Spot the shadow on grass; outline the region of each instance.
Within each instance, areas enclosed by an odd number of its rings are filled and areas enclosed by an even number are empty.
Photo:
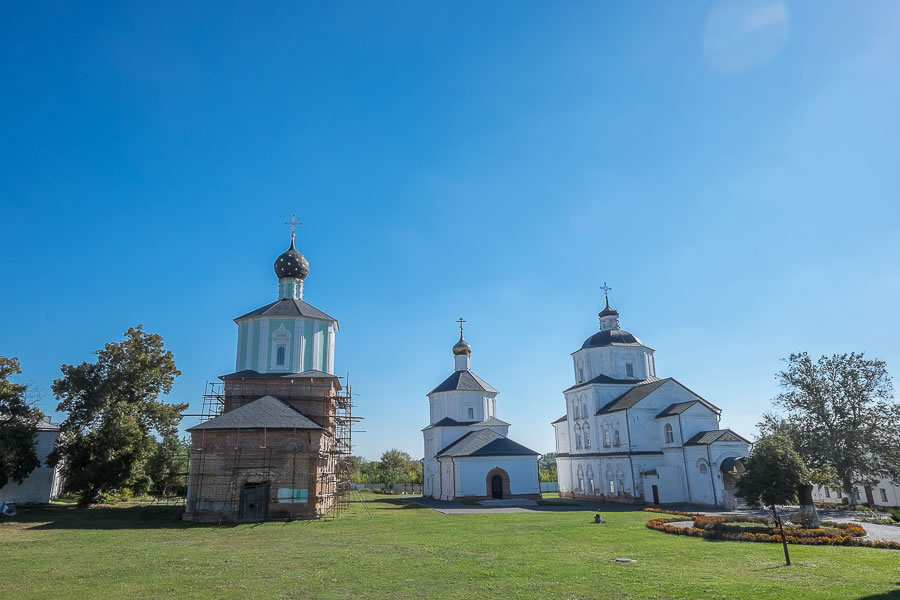
[[[366,503],[373,504],[388,504],[400,507],[402,509],[416,509],[420,510],[427,508],[420,504],[416,503],[414,498],[409,499],[394,497],[378,497],[365,500]]]
[[[860,597],[856,600],[900,600],[900,590],[891,591],[879,594]]]
[[[180,506],[129,506],[125,507],[103,506],[80,508],[74,505],[37,505],[20,508],[18,516],[2,521],[16,527],[34,530],[72,529],[95,530],[142,529],[183,529],[197,527],[230,527],[237,524],[227,523],[222,525],[212,524],[198,524],[184,521],[180,518],[184,509]]]

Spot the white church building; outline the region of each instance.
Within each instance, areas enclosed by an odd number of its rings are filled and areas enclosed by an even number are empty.
[[[477,500],[539,499],[540,495],[537,462],[540,454],[515,442],[507,437],[510,424],[497,418],[497,390],[470,370],[471,346],[464,340],[462,326],[464,320],[460,319],[460,339],[452,348],[455,364],[454,372],[428,394],[430,406],[430,424],[423,429],[424,443],[424,496],[445,500]]]
[[[657,378],[654,351],[631,333],[620,329],[618,312],[610,307],[607,295],[605,310],[599,313],[600,331],[590,336],[572,356],[576,383],[564,391],[567,414],[554,422],[560,496],[650,504],[689,503],[728,507],[735,505],[734,485],[742,465],[738,459],[749,456],[750,442],[731,430],[719,428],[721,410],[673,378]]]

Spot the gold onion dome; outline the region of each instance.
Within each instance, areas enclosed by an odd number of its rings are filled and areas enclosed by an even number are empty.
[[[289,249],[282,254],[275,260],[274,267],[275,274],[279,279],[284,278],[294,278],[303,279],[309,274],[309,263],[301,253],[295,249],[293,235],[292,236],[291,245]]]
[[[470,355],[472,351],[471,346],[464,339],[461,334],[459,341],[453,346],[452,351],[454,355]]]

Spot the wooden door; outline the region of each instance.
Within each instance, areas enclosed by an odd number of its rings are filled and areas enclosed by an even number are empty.
[[[503,494],[502,477],[499,475],[494,475],[491,479],[491,486],[492,498],[497,499],[503,499]]]
[[[865,485],[864,488],[868,506],[874,506],[875,502],[871,485]]]
[[[268,499],[268,484],[245,484],[241,493],[240,515],[239,517],[241,521],[260,521],[264,520],[266,512]]]

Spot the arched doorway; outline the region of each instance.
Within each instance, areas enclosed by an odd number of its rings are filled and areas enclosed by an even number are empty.
[[[498,467],[495,467],[488,472],[486,476],[486,497],[493,499],[502,499],[507,498],[511,495],[510,490],[509,475],[505,470]]]

